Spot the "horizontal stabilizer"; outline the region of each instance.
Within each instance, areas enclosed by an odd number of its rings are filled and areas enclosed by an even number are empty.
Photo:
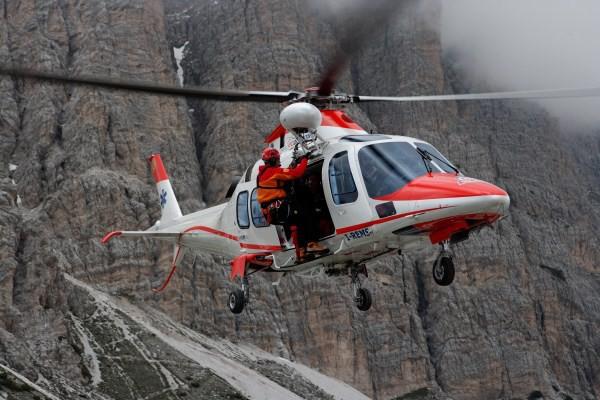
[[[155,239],[176,239],[181,236],[181,233],[175,232],[146,231],[113,231],[104,236],[102,243],[104,244],[108,242],[113,238],[119,236],[123,237],[140,238],[145,237]]]

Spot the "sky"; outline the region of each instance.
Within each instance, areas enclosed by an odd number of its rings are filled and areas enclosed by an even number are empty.
[[[513,90],[600,87],[600,0],[427,0],[432,4],[442,1],[442,12],[439,24],[444,51],[452,51],[460,68],[475,79],[487,82],[493,90]],[[560,119],[561,124],[565,130],[600,130],[600,98],[587,99],[535,100]]]

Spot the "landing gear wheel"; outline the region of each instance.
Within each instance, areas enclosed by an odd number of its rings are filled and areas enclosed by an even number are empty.
[[[369,310],[372,304],[372,298],[371,294],[369,290],[364,288],[361,288],[357,290],[357,295],[354,300],[358,309],[362,311],[366,311]]]
[[[229,295],[228,305],[231,312],[235,314],[241,313],[245,305],[244,292],[240,289],[234,289]]]
[[[371,294],[367,289],[361,287],[361,282],[359,276],[361,274],[368,278],[367,267],[363,264],[359,265],[354,265],[349,268],[349,272],[351,279],[353,298],[354,302],[359,310],[366,311],[370,309],[372,303],[372,299]]]
[[[450,256],[445,255],[440,257],[434,262],[433,269],[433,277],[436,283],[441,286],[446,286],[450,285],[453,281],[455,273],[454,263]]]

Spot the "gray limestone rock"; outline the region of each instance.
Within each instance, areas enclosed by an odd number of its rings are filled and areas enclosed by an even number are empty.
[[[259,155],[263,138],[277,125],[279,106],[215,103],[0,78],[0,362],[61,398],[136,398],[156,394],[161,398],[244,398],[237,389],[216,374],[151,335],[182,331],[161,320],[159,331],[149,331],[142,322],[144,317],[156,322],[152,308],[159,309],[175,321],[202,334],[201,346],[208,346],[209,338],[226,338],[239,347],[250,344],[342,380],[375,399],[592,398],[600,397],[600,269],[598,265],[600,236],[598,136],[561,132],[556,122],[536,106],[515,102],[351,106],[348,112],[367,129],[420,137],[433,143],[469,176],[489,180],[508,190],[512,200],[510,217],[455,246],[457,275],[452,287],[438,287],[430,277],[435,248],[373,262],[366,284],[374,294],[374,306],[367,314],[354,309],[346,276],[315,280],[287,277],[275,288],[266,276],[252,276],[252,302],[244,313],[233,317],[226,308],[228,261],[205,254],[187,258],[167,291],[159,296],[148,290],[163,278],[172,249],[146,241],[115,241],[106,247],[99,243],[103,234],[115,228],[146,229],[159,218],[159,207],[146,159],[154,151],[162,154],[184,213],[221,201],[231,175],[240,175]],[[33,68],[171,83],[177,83],[173,48],[188,42],[182,62],[185,83],[216,88],[271,90],[299,90],[316,84],[342,32],[336,21],[321,19],[315,9],[292,0],[220,1],[5,1],[0,1],[0,61]],[[404,12],[356,56],[338,84],[341,89],[371,95],[390,95],[477,91],[488,88],[470,85],[449,54],[442,53],[439,37],[413,9],[417,1],[409,1]],[[245,356],[227,355],[299,397],[330,398],[328,394],[267,357],[257,361]],[[106,309],[88,291],[64,278],[66,273],[140,307],[139,320]],[[16,398],[34,398],[35,390],[10,374],[0,377],[24,390],[9,393]]]

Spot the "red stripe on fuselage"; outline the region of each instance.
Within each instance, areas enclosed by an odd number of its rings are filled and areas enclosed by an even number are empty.
[[[205,226],[193,226],[183,231],[183,233],[188,233],[192,231],[201,231],[209,233],[216,235],[235,241],[239,241],[238,237],[234,235],[229,234],[225,232],[217,230],[213,228]]]
[[[452,206],[447,206],[443,207],[439,207],[426,209],[417,210],[400,214],[398,214],[376,220],[374,220],[363,223],[342,228],[336,229],[336,234],[343,234],[371,226],[380,224],[412,215],[424,213],[430,211],[435,211],[447,208],[454,207]]]
[[[257,250],[263,250],[278,251],[282,249],[280,245],[268,245],[256,244],[244,243],[240,243],[240,247],[248,249]]]
[[[281,246],[277,245],[260,244],[256,244],[239,242],[239,239],[237,236],[205,226],[194,226],[186,229],[183,233],[188,233],[194,231],[201,231],[213,234],[235,241],[239,243],[240,247],[248,249],[257,250],[265,250],[276,251],[281,250]]]

